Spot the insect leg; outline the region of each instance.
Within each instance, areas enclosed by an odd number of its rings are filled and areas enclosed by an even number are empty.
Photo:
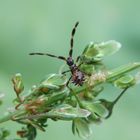
[[[68,86],[70,81],[72,77],[71,75],[68,81],[67,80],[66,86],[68,87],[70,86]]]
[[[72,70],[67,70],[65,71],[64,71],[60,74],[64,74],[71,71]]]
[[[82,62],[77,66],[79,67],[84,63]]]
[[[78,62],[80,58],[80,57],[79,55],[76,59],[76,63],[78,63]]]
[[[76,62],[77,64],[80,59],[80,57],[79,55],[76,59]],[[80,63],[79,63],[78,67],[82,65],[84,63],[82,62]]]

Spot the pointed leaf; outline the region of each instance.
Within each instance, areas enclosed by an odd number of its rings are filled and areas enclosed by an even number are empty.
[[[109,113],[108,114],[105,118],[106,119],[107,119],[112,115],[114,104],[114,102],[108,101],[104,99],[100,99],[101,103],[102,104],[107,108]]]
[[[14,85],[14,89],[17,94],[20,94],[24,89],[23,82],[22,81],[22,77],[20,73],[17,73],[17,75],[16,73],[12,79],[12,81]]]
[[[84,109],[81,109],[77,107],[78,108],[75,108],[69,105],[65,104],[61,105],[59,105],[59,106],[53,109],[47,113],[47,116],[51,116],[49,117],[58,119],[67,120],[72,120],[76,118],[85,118],[89,116],[90,114],[90,112]]]
[[[83,52],[82,57],[81,55],[81,60],[88,63],[91,62],[89,63],[94,62],[101,61],[105,55],[106,56],[111,55],[115,53],[121,48],[121,44],[118,42],[114,40],[112,40],[108,41],[99,43],[92,43],[92,42],[88,45],[87,46]]]
[[[52,90],[52,93],[50,97],[49,96],[47,103],[46,101],[46,105],[50,105],[57,102],[58,101],[64,101],[65,99],[69,94],[70,90],[66,87],[63,88],[59,90],[55,91]],[[51,92],[50,91],[50,93],[51,93]]]
[[[93,102],[95,103],[91,102],[87,102],[87,101],[83,103],[85,109],[89,110],[91,113],[91,114],[95,114],[101,117],[101,118],[105,118],[108,114],[108,110],[104,107],[106,106],[104,106],[99,102]]]
[[[89,125],[87,121],[84,119],[79,119],[81,118],[73,120],[72,129],[74,135],[76,132],[77,132],[79,136],[80,137],[86,139],[92,134],[92,130],[91,130]]]
[[[41,82],[40,87],[40,88],[44,88],[45,87],[51,89],[59,89],[60,87],[65,85],[67,81],[67,80],[66,76],[59,74],[51,74],[47,75],[45,79]]]
[[[96,57],[99,57],[97,56],[101,57],[114,54],[115,53],[121,48],[121,44],[118,42],[114,40],[110,40],[110,41],[99,43],[94,45],[95,47],[95,49],[97,49],[99,53]]]
[[[81,63],[80,70],[86,73],[87,74],[92,74],[95,70],[95,66],[92,64],[84,64],[86,63],[82,64]]]

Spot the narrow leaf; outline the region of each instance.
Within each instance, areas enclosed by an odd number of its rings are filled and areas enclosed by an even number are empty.
[[[90,114],[90,112],[84,109],[81,109],[77,107],[78,108],[75,108],[69,105],[65,104],[64,104],[62,105],[61,105],[53,109],[49,112],[48,111],[47,115],[58,119],[67,120],[72,120],[76,118],[85,118],[89,116]]]

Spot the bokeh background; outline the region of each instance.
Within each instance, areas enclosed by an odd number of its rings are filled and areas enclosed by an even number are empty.
[[[23,75],[25,86],[25,90],[28,90],[33,84],[37,84],[46,74],[58,72],[59,67],[63,64],[63,62],[47,57],[31,56],[27,55],[31,52],[38,52],[36,51],[53,53],[57,55],[61,54],[62,55],[68,55],[70,35],[72,28],[76,21],[80,22],[75,38],[74,56],[80,55],[86,44],[92,41],[100,42],[114,39],[122,43],[122,47],[121,51],[114,55],[105,59],[106,65],[111,69],[131,62],[140,61],[140,0],[70,0],[0,0],[0,93],[5,93],[4,103],[3,108],[0,109],[2,115],[6,108],[12,106],[12,100],[15,96],[12,86],[11,79],[12,75],[19,72]],[[101,124],[92,126],[93,133],[89,140],[140,140],[140,101],[140,87],[136,86],[128,91],[119,102],[116,106],[112,117]],[[55,122],[49,121],[49,126],[44,133],[40,131],[37,140],[42,140],[46,139],[55,140],[79,140],[81,139],[72,135],[70,123],[61,121],[59,122]],[[119,89],[115,91],[112,87],[102,95],[111,100],[119,93]],[[15,135],[15,131],[19,126],[13,122],[9,122],[2,125],[11,130],[13,138]]]

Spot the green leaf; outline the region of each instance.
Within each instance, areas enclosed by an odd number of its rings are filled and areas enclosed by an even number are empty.
[[[98,116],[94,114],[91,114],[88,118],[88,120],[87,120],[89,124],[94,124],[92,123],[96,124],[100,124],[102,122],[102,118],[101,118]]]
[[[102,104],[107,108],[109,112],[107,116],[105,117],[106,119],[110,117],[112,114],[114,106],[115,105],[114,102],[108,101],[104,99],[100,99],[101,103]]]
[[[14,85],[14,89],[17,94],[17,95],[21,93],[24,89],[24,87],[22,79],[22,75],[19,73],[18,73],[14,75],[12,79],[12,81]]]
[[[104,99],[100,99],[101,104],[102,104],[107,108],[109,112],[107,116],[105,118],[107,119],[112,115],[113,109],[116,104],[127,90],[128,90],[129,87],[125,87],[127,88],[123,89],[116,99],[113,101],[108,101]]]
[[[48,75],[47,75],[45,79],[41,81],[40,88],[47,87],[45,88],[54,89],[59,89],[60,87],[65,85],[67,81],[67,80],[66,76],[59,74],[50,74]]]
[[[82,64],[81,63],[80,70],[86,73],[87,74],[92,74],[95,70],[95,68],[93,64],[84,64],[86,63]]]
[[[48,101],[46,103],[47,106],[53,104],[54,102],[54,104],[58,101],[64,101],[65,99],[69,94],[70,90],[66,87],[65,87],[61,89],[56,91],[57,90],[53,91],[55,90],[50,91],[51,95],[48,99]]]
[[[76,107],[78,108],[75,108],[67,104],[64,104],[60,105],[55,108],[54,108],[46,114],[48,116],[52,118],[64,120],[72,120],[76,118],[85,118],[89,116],[90,114],[91,113],[87,110],[83,109]]]
[[[89,110],[91,113],[92,114],[94,115],[95,114],[102,118],[104,118],[108,115],[108,111],[105,107],[105,106],[101,104],[102,103],[95,101],[97,102],[92,102],[88,101],[90,102],[87,101],[82,103],[85,109]]]
[[[28,123],[26,128],[24,127],[22,127],[22,130],[17,131],[17,135],[18,135],[22,138],[26,138],[28,140],[35,140],[36,136],[37,136],[37,132],[35,127],[30,124],[29,125]]]
[[[72,131],[75,136],[76,132],[78,133],[79,137],[86,139],[92,134],[92,130],[91,130],[89,125],[87,121],[84,119],[83,119],[77,118],[79,119],[74,119],[72,125]]]
[[[34,129],[38,129],[42,131],[45,131],[45,129],[38,123],[32,120],[27,120],[27,121],[33,128]]]
[[[84,49],[83,53],[81,57],[81,60],[87,63],[92,62],[94,62],[101,61],[105,55],[106,56],[111,55],[115,53],[121,48],[121,44],[118,42],[114,40],[110,40],[110,41],[99,43],[90,43],[90,44],[86,46],[85,51]]]
[[[9,136],[10,134],[11,133],[7,130],[3,128],[0,128],[0,140],[7,140],[5,138]]]
[[[121,44],[118,42],[114,40],[110,40],[110,41],[99,43],[94,45],[95,47],[95,49],[97,49],[99,53],[96,57],[98,58],[106,56],[111,55],[115,53],[121,48]]]
[[[26,140],[35,140],[37,133],[36,128],[29,124],[28,126],[27,124],[27,133],[25,137],[28,139]]]
[[[115,86],[120,88],[123,89],[127,87],[130,87],[136,84],[136,82],[135,78],[131,75],[126,75],[116,80],[114,83]]]

